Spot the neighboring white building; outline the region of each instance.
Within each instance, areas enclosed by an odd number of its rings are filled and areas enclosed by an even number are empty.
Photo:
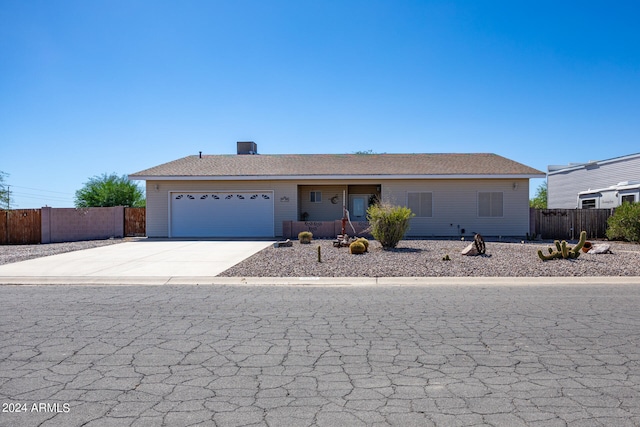
[[[592,189],[585,191],[579,193],[578,197],[577,206],[582,209],[597,208],[613,208],[619,206],[623,203],[627,202],[632,203],[640,201],[640,181],[623,181],[615,185],[606,188],[596,189]]]
[[[561,166],[548,166],[547,183],[548,198],[547,203],[549,209],[559,209],[590,208],[599,207],[604,208],[617,206],[623,201],[640,201],[637,189],[633,188],[636,182],[640,182],[640,153],[605,160]]]
[[[352,222],[365,222],[367,207],[377,199],[410,207],[416,215],[411,221],[410,236],[450,236],[471,235],[475,232],[490,236],[524,236],[529,230],[529,179],[545,177],[543,172],[497,155],[484,153],[464,154],[345,154],[269,155],[257,154],[257,145],[252,142],[239,142],[237,155],[199,155],[187,157],[132,174],[128,178],[146,181],[147,236],[152,237],[273,237],[287,235],[286,225],[293,222],[310,222],[319,227],[326,222],[332,224],[343,217],[343,205],[349,210]]]

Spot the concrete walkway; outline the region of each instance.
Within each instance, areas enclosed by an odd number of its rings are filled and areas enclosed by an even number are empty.
[[[636,286],[640,284],[640,277],[631,276],[627,277],[378,277],[227,277],[205,276],[23,276],[0,276],[0,285],[64,285],[135,286],[145,285],[149,286],[170,285],[224,285],[251,286],[401,286],[457,286],[461,284],[473,286],[546,286],[622,285]]]

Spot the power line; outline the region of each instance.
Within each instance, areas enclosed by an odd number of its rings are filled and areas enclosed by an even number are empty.
[[[53,196],[35,194],[27,193],[15,192],[11,192],[11,193],[14,197],[18,196],[22,198],[41,199],[49,200],[64,201],[71,201],[74,199],[70,197],[65,198]]]
[[[27,187],[25,187],[13,185],[14,188],[18,188],[36,191],[46,192],[53,193],[63,194],[67,195],[70,193],[66,192],[62,192],[50,190],[39,189]]]

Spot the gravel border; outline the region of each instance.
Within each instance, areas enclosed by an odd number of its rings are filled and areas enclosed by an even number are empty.
[[[23,261],[58,254],[116,244],[132,240],[128,238],[113,238],[104,240],[94,240],[73,242],[27,245],[0,245],[0,265]]]
[[[384,251],[377,241],[371,241],[369,252],[362,255],[350,255],[347,247],[333,248],[333,240],[318,239],[309,244],[304,244],[294,241],[292,247],[268,247],[220,274],[221,277],[527,277],[550,276],[640,276],[640,245],[615,242],[605,242],[611,245],[612,254],[601,255],[583,254],[576,260],[561,260],[541,261],[537,254],[538,249],[546,250],[553,242],[532,242],[516,241],[508,242],[486,241],[486,256],[464,256],[459,253],[471,242],[456,240],[402,240],[395,250]],[[317,260],[317,247],[321,248],[322,263]],[[443,257],[448,254],[452,260],[444,262]]]

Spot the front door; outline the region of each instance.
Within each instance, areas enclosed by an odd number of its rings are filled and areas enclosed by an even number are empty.
[[[349,209],[350,219],[353,221],[366,221],[366,213],[368,206],[368,201],[371,195],[357,194],[349,195]]]

